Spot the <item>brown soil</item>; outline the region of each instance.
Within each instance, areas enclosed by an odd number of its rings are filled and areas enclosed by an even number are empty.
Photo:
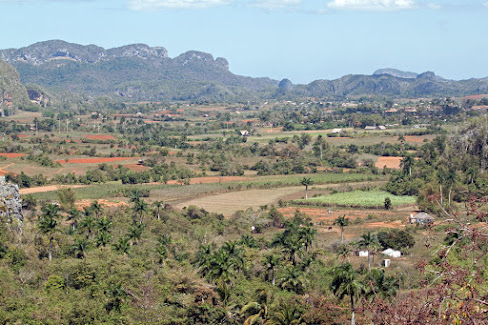
[[[400,169],[400,163],[402,159],[402,157],[378,157],[378,161],[375,164],[376,167],[381,169],[386,165],[387,168],[394,169]]]
[[[97,202],[105,208],[110,207],[124,206],[128,206],[128,203],[124,202],[125,201],[117,202],[113,202],[103,199],[98,199]],[[82,208],[90,206],[93,202],[95,200],[83,199],[85,200],[80,200],[75,202],[76,207],[81,210]]]
[[[21,195],[45,192],[56,191],[61,188],[78,188],[86,186],[84,185],[48,185],[50,186],[45,186],[30,188],[23,188],[19,190],[19,191]]]
[[[424,140],[425,139],[419,136],[405,136],[405,140],[408,142],[411,142],[422,143]]]
[[[114,136],[110,135],[86,135],[82,136],[88,139],[99,140],[116,140],[116,138]]]
[[[0,153],[0,156],[3,156],[7,158],[16,158],[21,157],[27,155],[24,153]]]

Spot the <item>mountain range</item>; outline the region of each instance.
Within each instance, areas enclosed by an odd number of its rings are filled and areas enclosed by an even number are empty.
[[[394,97],[414,97],[459,96],[488,93],[488,79],[448,80],[429,72],[419,74],[392,69],[381,69],[370,75],[348,75],[335,80],[317,80],[305,85],[294,85],[288,78],[280,81],[267,78],[254,78],[236,75],[230,71],[228,61],[223,58],[214,58],[211,54],[195,51],[186,52],[174,58],[170,58],[166,49],[162,47],[152,47],[142,44],[133,44],[107,50],[95,45],[80,45],[58,40],[37,43],[24,48],[0,50],[0,58],[14,66],[24,84],[34,84],[53,91],[59,90],[94,96],[106,95],[127,100],[247,100],[267,98],[298,97],[340,97],[370,95],[376,95]]]

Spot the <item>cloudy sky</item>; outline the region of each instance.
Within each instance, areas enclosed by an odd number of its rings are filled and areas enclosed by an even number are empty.
[[[238,74],[259,77],[267,76],[276,79],[289,78],[295,83],[308,83],[317,79],[333,79],[348,74],[357,73],[370,74],[379,68],[391,67],[414,72],[433,71],[442,76],[454,79],[488,76],[488,67],[486,63],[488,22],[488,0],[103,0],[0,0],[2,35],[0,42],[0,49],[24,47],[39,41],[58,39],[81,44],[94,44],[107,48],[137,43],[166,47],[171,58],[189,50],[197,50],[228,59],[231,71]]]

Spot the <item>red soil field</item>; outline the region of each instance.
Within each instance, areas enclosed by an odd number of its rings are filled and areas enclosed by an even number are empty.
[[[375,164],[376,167],[381,169],[386,165],[387,168],[394,169],[400,169],[400,162],[402,159],[402,157],[378,157],[378,161]]]
[[[94,163],[104,163],[117,161],[130,160],[139,159],[139,157],[108,157],[104,158],[83,158],[69,159],[67,163],[89,163],[87,164]],[[56,162],[62,163],[60,164],[66,163],[66,160],[57,160]]]
[[[0,153],[0,156],[3,156],[7,158],[16,158],[21,157],[27,155],[23,153]]]
[[[114,136],[110,135],[84,135],[84,137],[88,139],[99,140],[116,140],[116,138]]]

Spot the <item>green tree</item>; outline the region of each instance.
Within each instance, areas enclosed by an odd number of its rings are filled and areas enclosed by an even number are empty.
[[[266,268],[267,274],[267,281],[271,280],[272,285],[275,285],[276,281],[275,276],[275,271],[277,267],[281,264],[281,258],[279,255],[271,254],[270,254],[265,256],[262,260],[262,265]]]
[[[396,295],[399,288],[399,281],[395,278],[390,276],[386,276],[385,271],[377,269],[373,269],[367,274],[365,279],[366,289],[366,298],[371,301],[378,297],[379,298],[385,300]]]
[[[163,209],[164,209],[165,205],[164,201],[154,201],[152,205],[156,208],[156,212],[157,220],[160,220],[160,210]]]
[[[42,213],[40,217],[38,218],[37,222],[37,226],[40,232],[48,237],[49,241],[48,254],[49,261],[52,261],[52,251],[55,231],[56,233],[58,224],[57,219],[59,219],[59,206],[54,204],[47,204],[41,208]]]
[[[333,224],[340,227],[341,233],[341,242],[343,245],[344,241],[344,237],[343,235],[344,231],[344,228],[349,225],[349,220],[345,215],[341,215],[343,216],[340,216],[334,220]]]
[[[76,257],[79,258],[83,259],[86,257],[86,253],[89,248],[90,248],[91,244],[88,239],[84,238],[75,238],[74,244],[71,247]]]
[[[306,192],[305,199],[308,199],[308,187],[312,185],[313,183],[310,177],[305,177],[300,181],[301,185],[305,186]]]
[[[384,206],[386,210],[390,210],[392,205],[392,203],[390,197],[386,197],[384,201]]]
[[[344,299],[345,296],[349,296],[350,300],[351,308],[351,325],[355,325],[355,306],[354,304],[355,300],[365,293],[366,289],[364,283],[360,281],[357,277],[357,273],[349,263],[346,263],[339,266],[334,269],[334,276],[331,283],[330,287],[335,296],[340,300]]]
[[[60,188],[56,193],[57,196],[59,200],[60,206],[63,211],[69,211],[75,208],[76,194],[71,188]]]
[[[378,243],[376,236],[370,232],[366,233],[368,234],[363,234],[358,242],[358,247],[367,249],[368,255],[368,270],[371,271],[371,269],[370,256],[372,252],[372,248],[379,244]]]

